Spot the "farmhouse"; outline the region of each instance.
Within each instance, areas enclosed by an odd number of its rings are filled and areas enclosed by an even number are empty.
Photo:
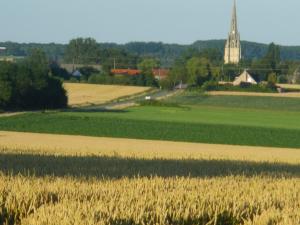
[[[244,70],[244,72],[242,74],[235,78],[235,81],[233,83],[234,86],[238,86],[242,83],[244,83],[257,84],[257,83],[253,77],[249,74],[247,70]]]

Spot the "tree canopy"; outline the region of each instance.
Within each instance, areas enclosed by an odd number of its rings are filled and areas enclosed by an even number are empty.
[[[25,60],[19,63],[1,62],[0,65],[0,86],[1,90],[0,95],[0,108],[9,109],[48,109],[66,107],[67,105],[67,97],[61,81],[55,78],[49,76],[49,64],[45,53],[40,50],[34,49]]]

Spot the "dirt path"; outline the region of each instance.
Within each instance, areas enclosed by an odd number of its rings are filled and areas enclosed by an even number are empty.
[[[212,92],[207,92],[208,95],[217,96],[252,96],[269,97],[287,97],[296,98],[300,98],[300,92],[284,93],[265,93],[247,92],[240,92],[222,91],[210,91]]]
[[[11,113],[7,112],[9,113],[0,113],[0,117],[8,117],[22,114],[26,113],[24,112],[15,112]]]
[[[219,159],[242,160],[257,161],[280,162],[300,164],[300,149],[286,149],[276,148],[254,147],[208,144],[188,143],[164,141],[138,140],[130,139],[108,138],[104,138],[77,136],[61,135],[41,134],[14,132],[10,132],[0,131],[0,151],[18,151],[34,153],[42,152],[52,154],[63,154],[73,155],[80,154],[104,155],[133,156],[145,158],[166,158],[170,159],[183,158]]]

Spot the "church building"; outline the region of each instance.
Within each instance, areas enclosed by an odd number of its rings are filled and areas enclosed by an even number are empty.
[[[240,35],[238,31],[237,17],[236,8],[236,1],[234,1],[234,5],[233,10],[231,24],[230,32],[226,43],[224,56],[224,60],[225,64],[237,64],[240,62],[241,58],[241,50]]]

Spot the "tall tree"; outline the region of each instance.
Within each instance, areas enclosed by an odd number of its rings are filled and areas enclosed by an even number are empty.
[[[6,62],[1,62],[0,65],[0,107],[6,107],[12,101],[13,95],[13,83],[12,79],[15,74],[15,70],[11,64]]]
[[[100,52],[100,48],[95,39],[89,38],[78,38],[70,41],[66,49],[64,58],[65,62],[77,64],[87,64],[98,63],[100,60],[99,56]]]
[[[213,77],[212,76],[211,68],[209,60],[205,58],[200,58],[194,57],[187,61],[187,62],[186,66],[188,78],[188,83],[191,85],[201,86],[204,82],[209,80]]]
[[[153,73],[153,69],[158,68],[159,66],[159,61],[155,59],[151,58],[147,58],[149,59],[144,59],[140,64],[139,62],[138,67],[141,71],[141,75],[139,78],[138,84],[143,82],[140,80],[144,80],[144,85],[147,86],[158,86],[157,82],[154,77]]]

